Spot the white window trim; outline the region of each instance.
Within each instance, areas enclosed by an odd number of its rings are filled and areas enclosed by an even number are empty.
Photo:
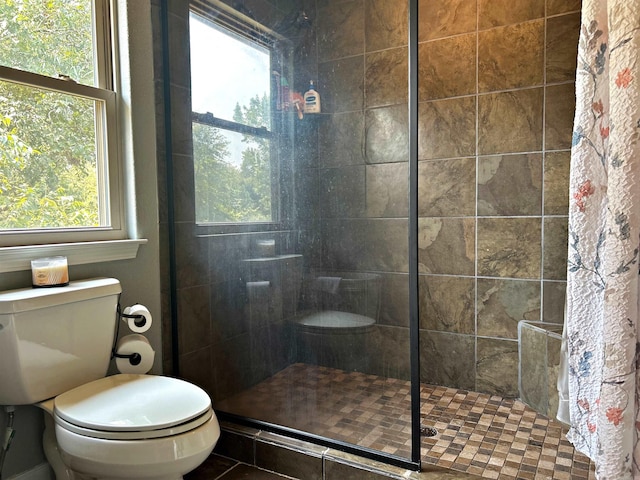
[[[123,178],[124,162],[133,162],[129,155],[123,153],[120,147],[121,141],[126,141],[132,133],[125,127],[126,133],[120,130],[125,126],[121,123],[108,140],[110,152],[119,157],[115,162],[115,170],[110,172],[110,182],[118,181],[117,198],[112,198],[111,210],[113,218],[118,216],[118,229],[111,227],[97,228],[92,231],[85,229],[76,229],[72,231],[53,230],[49,231],[31,231],[23,234],[20,241],[13,240],[8,246],[0,246],[0,273],[30,270],[30,260],[38,258],[61,255],[66,256],[69,265],[75,265],[131,259],[136,258],[139,247],[147,243],[148,239],[136,238],[136,211],[124,212],[124,200],[135,203],[135,196],[132,192],[126,193]],[[64,80],[48,77],[54,88],[74,94],[90,93],[82,89],[100,90],[99,88],[86,86]],[[120,69],[120,63],[129,61],[127,52],[119,52],[123,57],[116,55],[118,36],[132,26],[123,26],[123,31],[115,32],[111,40],[114,47],[113,67],[117,73]],[[113,122],[118,114],[120,100],[117,88],[106,92],[105,102],[116,103],[116,108],[108,109],[107,122]],[[119,18],[126,23],[128,15],[120,16],[116,10],[118,6],[125,11],[128,0],[112,0],[111,19]],[[9,73],[6,78],[30,83],[29,77],[36,74],[24,72],[25,76],[14,77],[14,73]],[[103,17],[104,21],[96,27],[102,30],[109,27],[110,19]],[[94,3],[101,11],[109,0],[99,0]],[[112,87],[104,78],[99,79],[100,87]],[[98,55],[104,58],[106,52],[98,51]],[[11,233],[12,238],[17,239],[19,234]]]
[[[26,229],[4,230],[0,232],[0,247],[7,247],[48,242],[69,242],[125,239],[127,235],[122,204],[123,198],[121,171],[121,158],[118,146],[117,93],[114,89],[111,64],[118,59],[115,49],[115,42],[111,42],[112,35],[108,32],[110,22],[108,12],[109,0],[94,0],[91,5],[95,16],[94,41],[96,45],[96,78],[97,86],[84,85],[66,77],[58,78],[0,65],[0,80],[16,83],[37,89],[43,89],[79,97],[96,102],[96,121],[100,127],[96,129],[96,146],[98,177],[102,186],[99,190],[101,208],[101,227],[38,229]],[[114,55],[107,55],[105,50],[112,51],[112,45]]]
[[[19,271],[31,269],[30,261],[34,259],[59,255],[66,256],[68,265],[76,265],[100,262],[131,259],[136,257],[139,246],[147,243],[147,239],[124,240],[68,243],[10,247],[0,247],[0,273]]]
[[[101,214],[108,217],[111,225],[107,227],[87,228],[76,228],[13,230],[0,231],[0,246],[11,246],[32,243],[42,243],[38,238],[44,237],[49,241],[106,240],[124,239],[127,233],[123,227],[121,201],[122,194],[120,168],[120,158],[117,139],[116,100],[116,92],[77,83],[73,81],[51,77],[15,69],[0,65],[0,79],[21,84],[40,89],[46,89],[71,95],[75,95],[90,100],[100,101],[103,107],[96,110],[98,121],[104,125],[103,129],[97,131],[98,136],[98,144],[104,144],[104,148],[110,157],[107,164],[108,173],[103,171],[98,177],[105,177],[105,172],[109,184],[105,186],[109,190],[108,202],[106,196],[101,198],[101,204],[107,204],[108,211]],[[99,147],[98,152],[98,167],[101,171],[104,165],[103,152]],[[107,133],[106,138],[101,135],[102,131]]]

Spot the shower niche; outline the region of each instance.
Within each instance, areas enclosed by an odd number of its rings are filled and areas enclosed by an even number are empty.
[[[380,302],[381,276],[371,273],[342,272],[329,275],[313,276],[305,285],[307,292],[301,301],[306,304],[294,319],[298,361],[306,363],[352,371],[367,372],[371,353],[370,347],[372,334],[378,321]]]

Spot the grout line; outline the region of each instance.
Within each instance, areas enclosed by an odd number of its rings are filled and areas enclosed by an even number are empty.
[[[477,372],[478,358],[478,330],[479,332],[478,317],[479,312],[478,303],[478,275],[479,271],[478,264],[478,246],[479,212],[478,208],[479,198],[479,168],[480,162],[479,139],[480,135],[479,88],[479,63],[480,57],[479,46],[479,24],[480,20],[479,15],[479,2],[476,0],[476,11],[475,34],[476,45],[475,52],[475,153],[475,199],[474,232],[474,279],[473,284],[474,292],[474,346],[473,367],[474,389],[478,389],[478,377]]]
[[[542,127],[542,161],[541,184],[541,215],[540,262],[540,310],[539,317],[541,321],[544,321],[544,275],[545,241],[545,176],[546,154],[546,131],[547,97],[547,50],[548,28],[548,2],[545,1],[544,10],[543,51],[543,84]]]
[[[230,459],[237,463],[234,463],[236,464],[231,466],[219,475],[214,478],[213,480],[224,480],[224,478],[227,474],[231,472],[241,463],[234,459]],[[229,458],[227,457],[222,457],[225,458]]]

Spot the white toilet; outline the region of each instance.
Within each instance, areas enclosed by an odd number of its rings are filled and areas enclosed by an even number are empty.
[[[132,480],[136,479],[177,480],[201,464],[210,454],[220,435],[220,429],[208,395],[199,387],[178,379],[154,375],[122,374],[105,377],[111,359],[117,320],[117,308],[121,286],[116,279],[102,278],[72,282],[65,287],[13,290],[0,293],[0,405],[37,405],[45,411],[44,450],[58,480]]]

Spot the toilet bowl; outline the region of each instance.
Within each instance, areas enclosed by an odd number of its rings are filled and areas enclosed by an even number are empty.
[[[96,279],[78,282],[56,289],[23,289],[0,293],[0,405],[34,405],[44,410],[45,420],[43,448],[58,480],[132,480],[136,479],[177,480],[203,462],[211,452],[220,435],[220,429],[208,395],[199,387],[179,379],[147,374],[121,374],[105,376],[111,356],[120,286],[116,279]]]
[[[91,382],[39,404],[46,413],[46,427],[43,441],[45,453],[56,474],[57,480],[92,478],[177,480],[207,459],[221,432],[207,394],[194,385],[177,379],[151,375],[119,374]],[[121,402],[120,398],[131,398],[132,402]]]

